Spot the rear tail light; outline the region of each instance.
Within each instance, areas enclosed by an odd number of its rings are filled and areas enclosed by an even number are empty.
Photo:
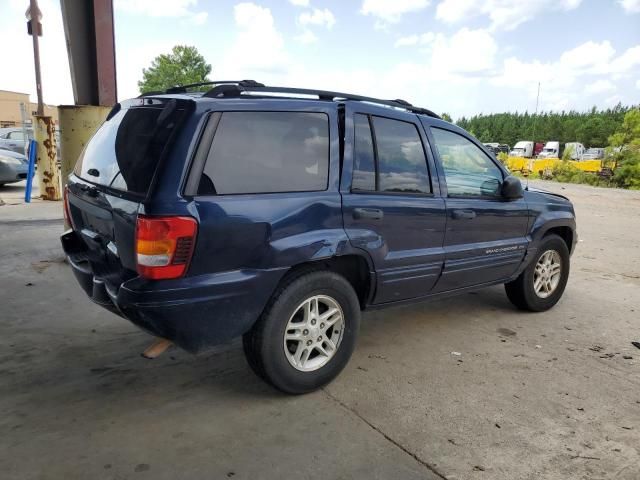
[[[139,215],[137,219],[136,232],[136,243],[137,271],[141,276],[151,279],[163,279],[178,278],[186,272],[192,256],[197,230],[197,223],[195,219],[190,217],[148,217]]]
[[[70,212],[69,197],[68,198],[69,193],[69,189],[67,185],[65,185],[63,197],[63,212],[65,225],[65,229],[68,226],[73,228],[73,224],[72,219]]]

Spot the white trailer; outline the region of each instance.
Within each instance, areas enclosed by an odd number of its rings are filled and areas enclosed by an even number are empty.
[[[518,141],[514,146],[512,150],[510,151],[509,156],[516,157],[532,158],[533,154],[534,146],[534,141]]]

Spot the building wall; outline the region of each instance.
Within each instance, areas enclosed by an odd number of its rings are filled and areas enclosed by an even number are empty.
[[[31,116],[34,115],[37,109],[37,103],[30,102],[29,94],[18,92],[0,90],[0,127],[22,126],[22,118],[20,104],[26,105],[27,124],[31,124]],[[45,105],[45,115],[52,116],[56,125],[58,122],[58,118],[57,107],[49,105]]]

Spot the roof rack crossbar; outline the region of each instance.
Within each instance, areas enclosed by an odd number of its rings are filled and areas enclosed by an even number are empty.
[[[332,101],[339,99],[364,102],[382,105],[406,110],[416,113],[424,114],[436,118],[440,118],[437,114],[430,110],[421,107],[417,107],[404,100],[399,99],[393,100],[388,100],[339,92],[320,90],[297,88],[265,86],[261,84],[254,85],[231,82],[227,82],[233,85],[227,85],[222,88],[217,86],[205,93],[204,97],[220,98],[239,97],[244,93],[269,93],[316,96],[318,99]]]

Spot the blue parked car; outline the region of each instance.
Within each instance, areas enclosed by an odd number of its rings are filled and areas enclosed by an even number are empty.
[[[249,364],[258,375],[281,391],[297,394],[315,390],[336,377],[349,360],[356,343],[362,311],[455,294],[503,283],[508,297],[520,310],[545,311],[561,298],[569,275],[570,255],[577,242],[574,208],[564,196],[524,188],[477,139],[431,112],[398,99],[391,101],[334,92],[264,86],[254,81],[217,82],[209,92],[189,93],[184,86],[118,103],[82,153],[66,187],[65,210],[70,227],[61,240],[77,280],[92,300],[162,340],[150,357],[171,342],[193,353],[241,336]]]

